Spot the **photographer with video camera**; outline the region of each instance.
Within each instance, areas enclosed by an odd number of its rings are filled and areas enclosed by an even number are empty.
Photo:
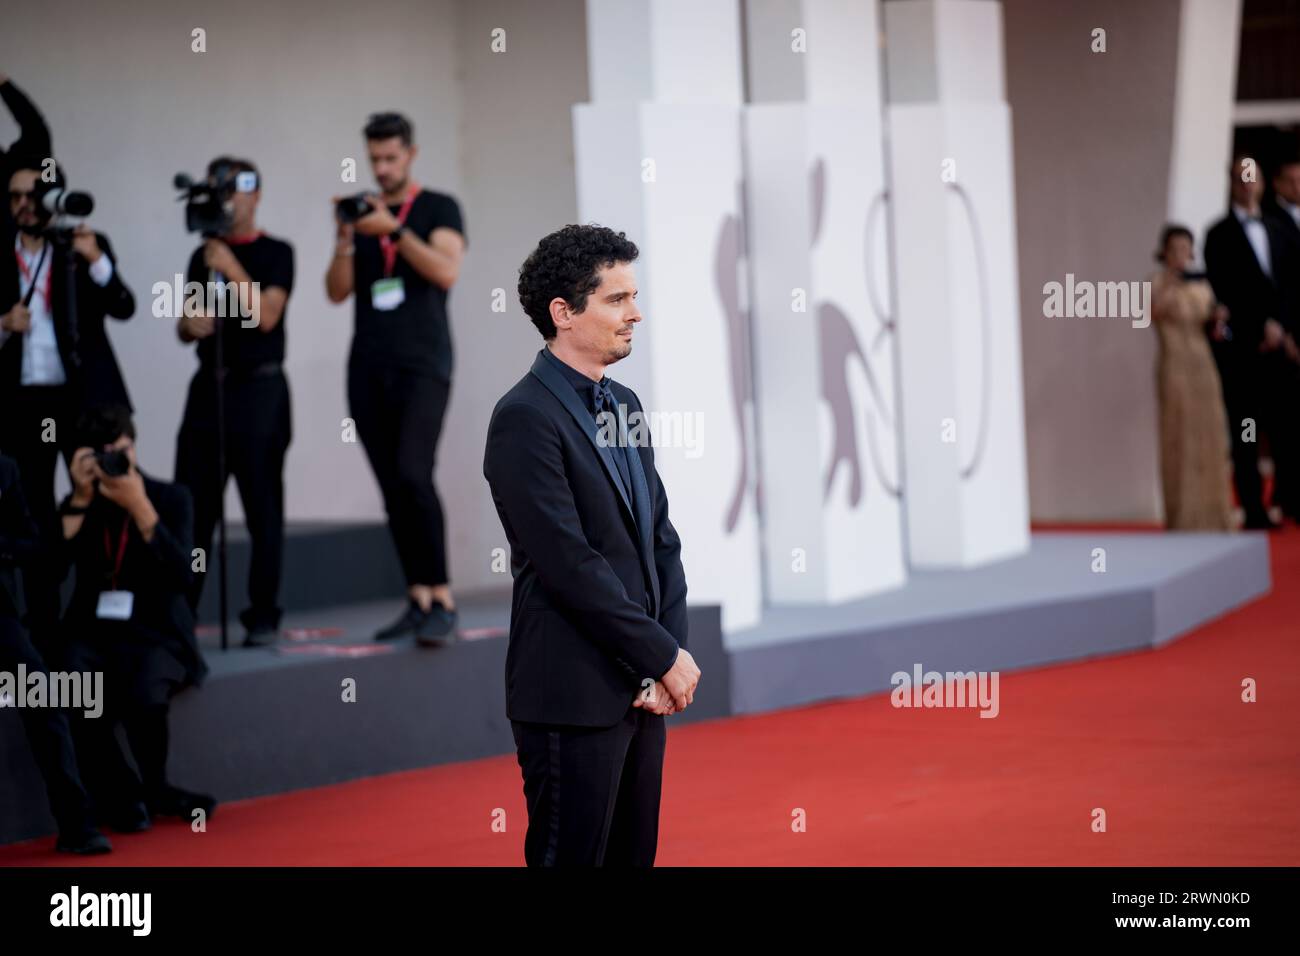
[[[143,475],[137,466],[134,425],[125,406],[111,405],[86,412],[77,422],[77,447],[69,467],[73,490],[61,506],[64,567],[75,567],[75,589],[63,620],[69,669],[104,674],[104,711],[97,719],[74,716],[72,724],[78,762],[99,822],[123,833],[148,829],[151,816],[168,815],[190,818],[196,808],[210,815],[216,803],[211,797],[172,786],[166,776],[169,701],[178,691],[201,682],[207,671],[195,639],[194,620],[186,595],[191,579],[193,508],[187,489]],[[139,775],[127,763],[113,731],[122,723]]]
[[[69,460],[71,434],[78,414],[87,407],[110,402],[129,406],[127,391],[105,330],[105,316],[128,320],[135,311],[134,296],[122,280],[109,240],[83,223],[72,226],[67,217],[88,215],[94,205],[90,195],[67,191],[59,167],[51,165],[52,182],[41,176],[47,167],[39,156],[11,157],[9,208],[17,232],[0,240],[11,245],[12,255],[0,263],[0,400],[6,412],[0,418],[0,450],[16,460],[29,505],[43,539],[51,544],[59,538],[54,496],[55,467],[60,451]],[[39,648],[52,636],[59,612],[58,571],[45,560],[25,568],[25,588],[31,634]]]
[[[221,157],[208,164],[207,193],[200,196],[200,208],[186,218],[208,237],[191,255],[186,282],[207,287],[213,280],[236,284],[252,315],[248,321],[237,315],[218,316],[205,307],[185,307],[176,329],[181,342],[195,343],[199,366],[192,380],[177,441],[175,480],[189,489],[194,499],[194,545],[209,552],[228,476],[235,475],[252,544],[248,607],[241,614],[247,648],[276,642],[281,614],[278,599],[283,547],[283,463],[291,438],[290,390],[282,367],[286,348],[285,313],[294,278],[294,254],[292,246],[257,229],[256,212],[261,195],[260,173],[249,160]],[[206,575],[196,575],[189,594],[191,608],[197,609]],[[224,455],[219,455],[221,422],[224,417]],[[222,322],[219,361],[216,332]],[[218,400],[224,402],[223,415],[218,415]]]
[[[449,397],[452,368],[452,347],[447,310],[447,294],[458,275],[465,248],[464,226],[459,206],[452,196],[419,188],[409,175],[417,151],[410,122],[398,113],[373,114],[364,130],[370,162],[383,196],[365,195],[336,199],[337,243],[325,280],[330,301],[340,303],[355,292],[355,329],[349,358],[347,384],[350,411],[384,500],[389,526],[406,577],[408,604],[396,621],[375,634],[376,641],[415,635],[416,642],[436,647],[453,641],[457,617],[449,583],[443,512],[433,480],[436,450]]]

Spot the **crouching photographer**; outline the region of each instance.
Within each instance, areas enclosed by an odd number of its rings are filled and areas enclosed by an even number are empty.
[[[66,562],[75,568],[75,588],[63,622],[69,669],[104,673],[104,711],[98,719],[73,718],[73,730],[78,762],[99,822],[123,833],[147,829],[152,815],[173,815],[190,819],[197,808],[210,815],[216,804],[211,797],[172,787],[166,776],[169,700],[180,690],[201,681],[207,672],[195,639],[193,616],[185,594],[191,578],[193,509],[187,489],[143,475],[137,467],[132,419],[124,406],[109,406],[86,413],[78,422],[78,444],[70,466],[73,490],[61,507]],[[127,763],[114,731],[122,723],[139,776]]]

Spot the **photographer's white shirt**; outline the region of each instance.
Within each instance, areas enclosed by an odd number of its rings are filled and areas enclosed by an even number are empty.
[[[52,309],[47,297],[51,292],[50,271],[53,267],[51,254],[41,263],[41,248],[31,254],[22,243],[21,236],[15,236],[15,252],[24,267],[19,269],[19,287],[20,301],[35,282],[37,288],[29,303],[30,327],[24,336],[21,375],[21,385],[61,385],[66,383],[66,375],[59,352]],[[91,279],[100,287],[106,286],[113,274],[112,264],[107,255],[102,254],[88,269]],[[11,333],[0,329],[0,346],[6,341]],[[33,274],[39,265],[40,274]]]

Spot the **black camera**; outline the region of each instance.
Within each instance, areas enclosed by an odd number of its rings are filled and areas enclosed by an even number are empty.
[[[212,237],[227,234],[233,226],[233,197],[238,192],[257,192],[260,188],[260,176],[256,171],[242,167],[238,161],[223,157],[210,165],[208,177],[198,182],[185,173],[177,173],[173,179],[173,186],[182,193],[177,199],[186,201],[185,212],[186,228],[190,232]]]
[[[354,223],[359,219],[370,213],[373,209],[367,200],[367,193],[361,193],[340,199],[336,205],[336,217],[340,223],[349,224]]]
[[[120,477],[128,473],[130,469],[130,460],[125,450],[117,449],[118,450],[100,451],[95,453],[95,458],[101,471],[109,477]]]
[[[233,173],[214,176],[212,180],[195,181],[185,173],[177,173],[173,180],[174,187],[182,192],[178,199],[185,201],[185,221],[187,231],[208,236],[215,236],[227,233],[231,227],[233,212],[231,200],[235,192],[235,179]]]

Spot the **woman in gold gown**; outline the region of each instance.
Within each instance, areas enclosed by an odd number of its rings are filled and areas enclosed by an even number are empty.
[[[1173,530],[1230,530],[1232,526],[1230,491],[1230,441],[1220,380],[1207,335],[1224,336],[1227,312],[1217,304],[1207,280],[1184,275],[1193,258],[1193,235],[1183,226],[1167,226],[1162,233],[1160,250],[1155,257],[1164,267],[1151,278],[1151,311],[1159,342],[1157,377],[1160,423],[1160,452],[1166,528]]]

